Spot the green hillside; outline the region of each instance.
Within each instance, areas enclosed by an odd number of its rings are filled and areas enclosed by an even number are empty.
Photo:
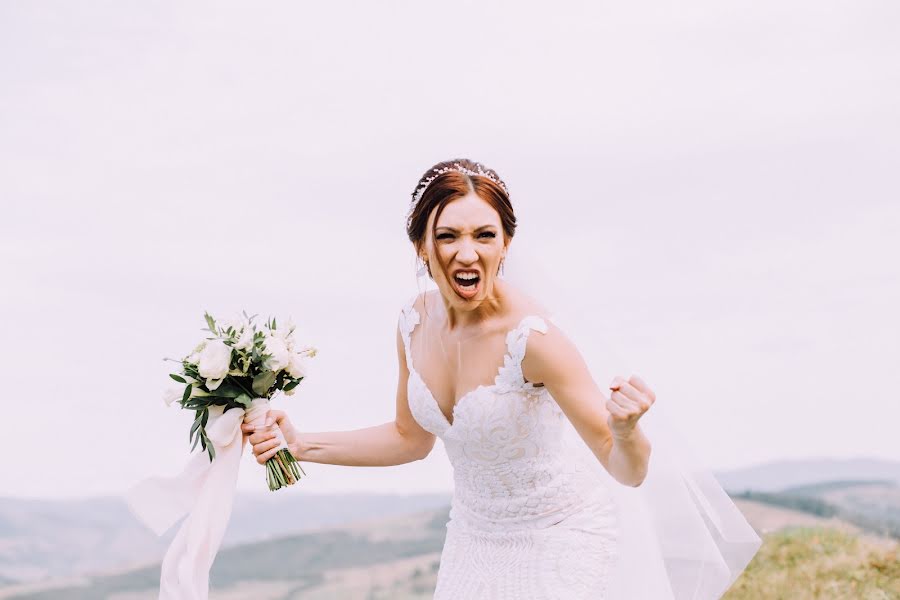
[[[900,600],[900,566],[896,548],[868,543],[851,534],[824,528],[786,529],[766,536],[763,546],[723,599],[733,600]]]

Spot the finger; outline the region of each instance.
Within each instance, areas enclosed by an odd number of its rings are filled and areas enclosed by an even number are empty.
[[[639,377],[636,375],[632,375],[629,379],[629,383],[647,397],[651,403],[656,401],[655,394],[651,388]]]
[[[646,411],[650,407],[651,402],[647,396],[629,383],[622,381],[618,391],[633,401],[637,407],[639,407],[642,411]]]
[[[280,447],[280,440],[276,439],[272,439],[253,446],[253,453],[258,456],[259,455],[265,453],[274,448]]]
[[[275,456],[277,452],[277,448],[268,451],[257,456],[256,460],[260,464],[264,464],[270,459]]]
[[[610,398],[621,407],[625,411],[630,414],[639,411],[639,404],[618,391],[613,391]]]
[[[611,399],[606,402],[606,407],[610,414],[617,418],[626,418],[627,414],[624,408]]]
[[[255,430],[255,426],[249,423],[242,423],[241,426],[241,431],[245,433],[253,433]]]
[[[256,432],[249,436],[249,440],[251,444],[256,445],[270,439],[277,437],[276,431],[269,430],[265,430]]]
[[[642,394],[639,390],[629,383],[623,380],[619,380],[618,391],[624,394],[628,397],[635,401],[639,401]]]

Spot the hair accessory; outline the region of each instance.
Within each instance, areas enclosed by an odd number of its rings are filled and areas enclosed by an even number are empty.
[[[464,166],[457,162],[451,166],[433,170],[435,174],[423,181],[413,194],[411,205],[408,214],[411,215],[414,211],[417,204],[421,199],[423,194],[430,184],[433,181],[440,175],[447,172],[454,171],[460,172],[472,176],[483,176],[488,178],[501,186],[508,196],[509,192],[505,184],[494,175],[483,170],[482,165],[476,162],[477,170],[472,170]]]

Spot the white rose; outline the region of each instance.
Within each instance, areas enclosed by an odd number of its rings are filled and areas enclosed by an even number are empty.
[[[262,365],[267,369],[276,372],[286,367],[289,363],[290,359],[290,354],[283,338],[271,335],[266,337],[264,342],[265,346],[265,354],[271,355]]]
[[[250,348],[253,344],[254,330],[250,327],[246,327],[243,331],[238,340],[234,345],[235,349],[241,350]]]
[[[206,379],[221,379],[228,373],[232,349],[219,339],[215,340],[210,340],[200,352],[199,356],[198,369],[200,376]]]
[[[287,371],[290,376],[296,378],[304,377],[306,373],[306,365],[301,355],[297,353],[291,354],[289,363],[287,367]]]

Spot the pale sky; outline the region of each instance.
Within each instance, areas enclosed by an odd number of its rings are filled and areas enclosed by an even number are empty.
[[[403,230],[409,196],[421,174],[437,161],[464,155],[496,169],[508,184],[520,224],[507,264],[533,281],[533,293],[549,302],[560,297],[590,313],[610,349],[648,382],[712,469],[724,469],[784,458],[865,456],[900,459],[895,425],[900,422],[900,184],[896,173],[900,150],[900,6],[892,1],[625,3],[417,2],[357,3],[116,2],[5,2],[0,5],[0,272],[4,341],[0,349],[7,423],[0,441],[0,496],[67,497],[119,493],[143,476],[177,472],[187,458],[190,412],[162,404],[170,358],[183,356],[199,339],[203,311],[291,315],[320,353],[299,392],[283,404],[302,431],[348,430],[390,421],[395,411],[397,314],[416,289],[414,255]],[[391,468],[355,468],[308,464],[303,485],[311,491],[450,491],[453,476],[440,440],[427,460]],[[238,484],[242,490],[264,490],[264,474],[248,454]],[[540,287],[548,272],[559,285]]]

